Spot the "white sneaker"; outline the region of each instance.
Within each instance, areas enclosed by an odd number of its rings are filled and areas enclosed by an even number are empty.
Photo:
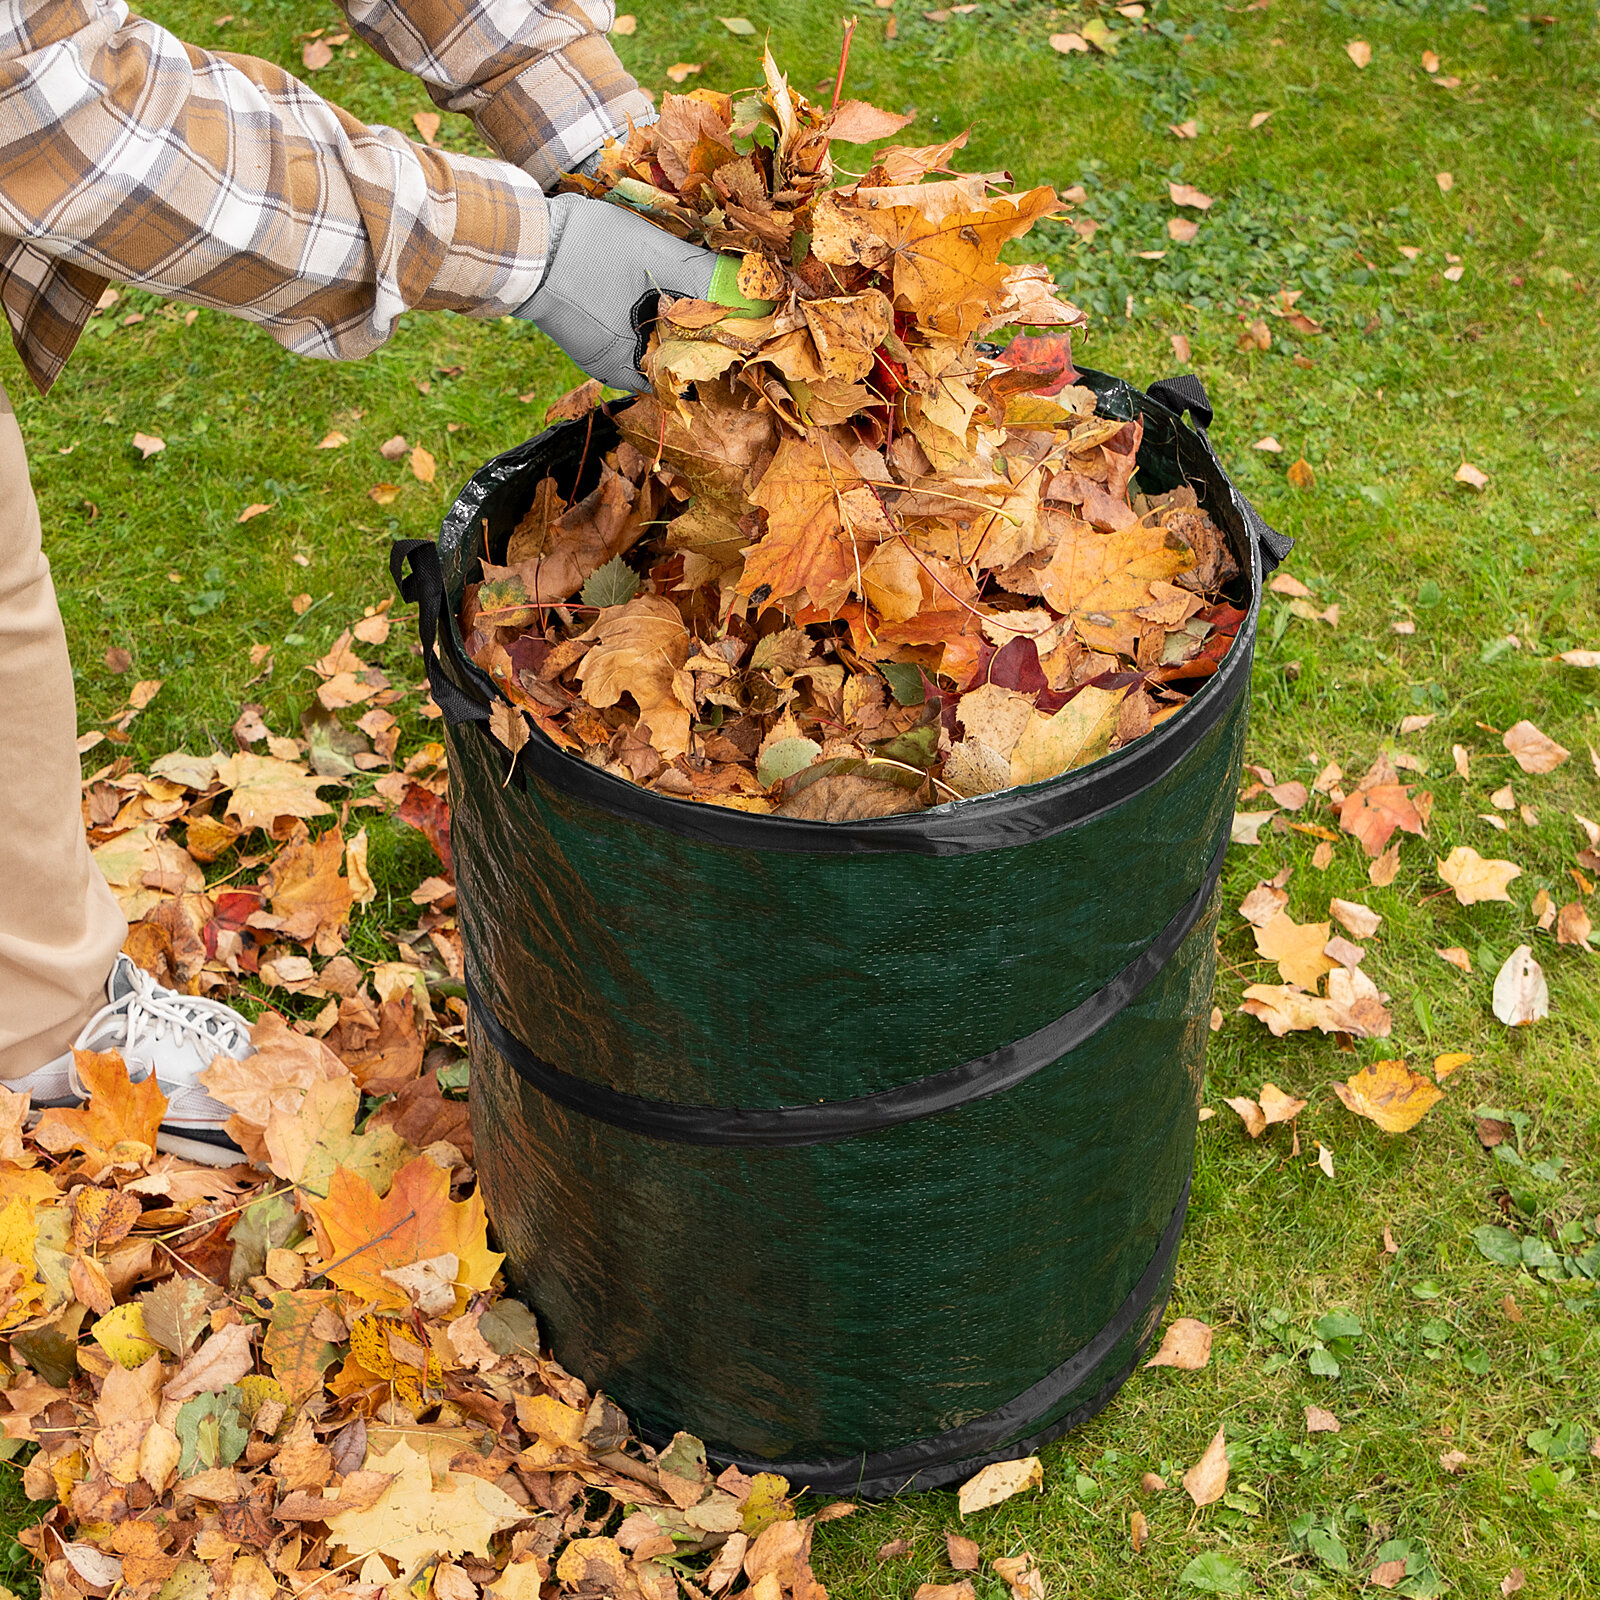
[[[223,1128],[233,1109],[213,1097],[197,1079],[218,1055],[242,1059],[254,1054],[247,1020],[218,1001],[186,996],[160,985],[125,955],[119,954],[107,984],[107,1004],[89,1021],[76,1040],[76,1050],[120,1052],[132,1079],[139,1082],[153,1072],[169,1103],[157,1140],[158,1149],[204,1165],[227,1166],[245,1160],[244,1152]],[[78,1105],[88,1097],[70,1052],[25,1077],[7,1081],[4,1086],[14,1092],[29,1092],[35,1107]]]

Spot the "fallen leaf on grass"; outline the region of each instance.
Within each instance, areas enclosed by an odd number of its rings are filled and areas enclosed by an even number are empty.
[[[1371,938],[1383,920],[1382,916],[1363,904],[1333,897],[1330,901],[1330,916],[1357,938]]]
[[[1261,845],[1260,833],[1262,828],[1277,812],[1272,810],[1257,812],[1235,812],[1232,820],[1230,836],[1232,843],[1249,846]]]
[[[240,524],[246,523],[261,515],[266,513],[273,509],[271,503],[252,503],[244,508],[236,518],[236,522]]]
[[[1508,1600],[1510,1596],[1520,1592],[1525,1586],[1526,1581],[1524,1571],[1519,1567],[1512,1567],[1502,1579],[1499,1587],[1501,1595]]]
[[[1436,174],[1436,183],[1441,193],[1448,193],[1454,188],[1454,176],[1448,171],[1441,171]]]
[[[1282,453],[1284,447],[1274,436],[1268,435],[1254,442],[1252,448],[1269,453]]]
[[[1182,1317],[1174,1320],[1167,1328],[1158,1351],[1145,1363],[1146,1367],[1170,1367],[1186,1371],[1201,1370],[1209,1362],[1213,1335],[1210,1326],[1194,1318]]]
[[[1459,903],[1465,906],[1485,901],[1510,901],[1507,885],[1521,874],[1521,869],[1512,862],[1494,859],[1486,860],[1470,847],[1456,846],[1446,859],[1437,862],[1440,877],[1452,888]]]
[[[306,42],[301,51],[302,65],[307,72],[321,70],[333,61],[333,51],[327,42],[321,39],[313,39]]]
[[[1148,1536],[1149,1528],[1148,1520],[1142,1511],[1134,1510],[1130,1517],[1130,1542],[1136,1555],[1141,1553]]]
[[[1285,908],[1289,898],[1287,892],[1273,884],[1259,881],[1255,888],[1247,894],[1238,907],[1239,914],[1247,921],[1258,927],[1263,927]]]
[[[420,444],[411,449],[409,461],[413,475],[422,483],[429,484],[434,482],[436,475],[436,463],[433,455]]]
[[[1372,54],[1370,43],[1364,40],[1349,40],[1344,47],[1347,55],[1357,68],[1362,69],[1369,65]]]
[[[1441,1082],[1474,1059],[1470,1053],[1460,1052],[1447,1052],[1436,1056],[1434,1063],[1435,1082]]]
[[[1043,1479],[1042,1463],[1038,1457],[1030,1456],[1019,1460],[995,1463],[985,1467],[961,1486],[958,1496],[958,1510],[963,1517],[996,1505],[1023,1491],[1042,1487]]]
[[[1012,1600],[1046,1600],[1042,1576],[1031,1553],[1025,1551],[1016,1557],[997,1557],[992,1562],[993,1571],[1009,1588]]]
[[[1413,1128],[1443,1095],[1436,1085],[1398,1060],[1384,1060],[1369,1064],[1342,1083],[1334,1083],[1332,1087],[1346,1108],[1355,1114],[1372,1121],[1385,1132],[1398,1133]]]
[[[703,63],[677,62],[667,68],[666,75],[673,83],[682,84],[689,76],[700,73],[703,69]]]
[[[1435,949],[1435,954],[1464,972],[1470,974],[1473,970],[1471,960],[1467,951],[1460,947],[1441,947]]]
[[[1313,1405],[1308,1405],[1304,1408],[1305,1426],[1307,1434],[1320,1433],[1337,1433],[1341,1431],[1341,1424],[1338,1418],[1331,1412]]]
[[[1479,492],[1485,489],[1489,481],[1489,476],[1473,464],[1463,461],[1458,467],[1453,475],[1455,481],[1465,484]]]
[[[1089,44],[1080,33],[1068,31],[1050,35],[1048,40],[1050,47],[1059,53],[1089,53]]]
[[[1262,1088],[1259,1101],[1243,1096],[1228,1099],[1224,1102],[1240,1115],[1251,1138],[1258,1138],[1270,1126],[1285,1122],[1291,1122],[1309,1102],[1285,1094],[1273,1084],[1267,1082]]]
[[[981,1551],[977,1541],[947,1530],[946,1537],[948,1562],[954,1571],[979,1571],[981,1566]]]
[[[146,460],[166,449],[166,441],[158,436],[149,435],[139,432],[135,432],[132,438],[132,443],[141,453],[142,458]]]
[[[1555,929],[1558,944],[1579,946],[1589,953],[1594,953],[1589,941],[1593,928],[1591,918],[1581,902],[1573,902],[1561,906],[1555,920]]]
[[[755,34],[756,28],[747,18],[737,17],[724,17],[718,18],[727,30],[737,36],[751,36]]]
[[[1190,243],[1198,236],[1199,224],[1195,220],[1181,217],[1175,217],[1168,220],[1167,229],[1170,238],[1177,243]]]
[[[1333,1152],[1319,1141],[1317,1145],[1316,1163],[1328,1178],[1332,1179],[1335,1175]]]
[[[637,17],[630,14],[617,15],[610,31],[621,36],[631,36],[637,31]]]
[[[1385,1589],[1393,1589],[1403,1580],[1406,1570],[1406,1562],[1402,1559],[1394,1559],[1374,1565],[1369,1575],[1371,1583]]]
[[[1503,736],[1504,747],[1512,755],[1524,772],[1531,774],[1545,774],[1554,770],[1569,759],[1570,752],[1546,735],[1530,721],[1522,720],[1513,725]]]
[[[1541,967],[1533,957],[1530,946],[1520,945],[1509,956],[1496,977],[1493,990],[1493,1010],[1497,1018],[1508,1027],[1529,1025],[1547,1016],[1549,1009],[1548,987]]]
[[[1274,109],[1253,113],[1249,120],[1249,127],[1252,131],[1263,125],[1275,114]]]
[[[963,1579],[953,1584],[922,1583],[915,1592],[912,1600],[975,1600],[975,1590],[970,1580]]]
[[[425,144],[431,147],[435,144],[441,123],[441,116],[435,112],[417,112],[412,115],[412,122]]]
[[[1207,1449],[1199,1461],[1183,1475],[1182,1483],[1197,1508],[1201,1508],[1221,1500],[1226,1490],[1229,1474],[1226,1452],[1225,1427],[1220,1426]]]
[[[1459,1450],[1450,1450],[1441,1453],[1438,1459],[1441,1469],[1449,1474],[1457,1474],[1466,1463],[1468,1459],[1465,1453]]]
[[[1173,204],[1206,211],[1215,203],[1214,198],[1190,185],[1169,181],[1169,195]]]
[[[1258,952],[1265,958],[1277,962],[1283,981],[1313,990],[1322,976],[1337,964],[1324,954],[1330,931],[1330,923],[1297,924],[1285,912],[1280,912],[1266,923],[1256,928],[1254,938]]]

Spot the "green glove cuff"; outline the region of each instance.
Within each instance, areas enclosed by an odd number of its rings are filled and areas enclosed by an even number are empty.
[[[712,302],[738,311],[751,318],[766,316],[775,309],[775,302],[751,300],[741,294],[737,286],[737,278],[743,259],[739,254],[724,253],[719,255],[713,271],[707,298]]]

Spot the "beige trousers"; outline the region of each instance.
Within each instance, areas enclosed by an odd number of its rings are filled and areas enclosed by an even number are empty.
[[[22,1075],[61,1055],[104,998],[107,978],[126,933],[124,918],[89,853],[82,820],[75,698],[65,634],[42,544],[40,520],[18,423],[0,388],[0,1080]]]

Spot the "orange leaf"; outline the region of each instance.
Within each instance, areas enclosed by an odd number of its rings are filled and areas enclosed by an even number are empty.
[[[767,512],[767,533],[745,552],[744,566],[737,591],[749,597],[764,587],[769,591],[762,601],[782,602],[807,591],[815,605],[835,605],[856,568],[851,547],[844,537],[838,497],[862,484],[861,476],[841,446],[825,433],[809,439],[785,438],[749,500]]]
[[[293,1403],[321,1388],[323,1372],[338,1358],[338,1348],[313,1329],[322,1311],[333,1303],[334,1295],[327,1291],[283,1291],[273,1296],[271,1321],[262,1348],[263,1357]]]
[[[44,1110],[35,1137],[43,1147],[57,1153],[74,1148],[111,1155],[120,1146],[141,1145],[152,1153],[168,1102],[153,1074],[135,1084],[130,1079],[120,1053],[74,1051],[77,1071],[91,1095],[84,1107]]]
[[[1340,827],[1359,839],[1369,857],[1377,859],[1397,828],[1420,835],[1424,832],[1423,817],[1410,799],[1411,785],[1380,784],[1351,793],[1341,805]]]
[[[333,1262],[325,1273],[335,1284],[379,1305],[402,1311],[410,1306],[409,1296],[383,1273],[447,1254],[455,1254],[460,1264],[456,1282],[458,1315],[465,1308],[470,1290],[487,1290],[504,1256],[487,1248],[486,1216],[478,1193],[461,1203],[450,1200],[450,1175],[426,1156],[419,1156],[399,1171],[387,1195],[380,1198],[366,1181],[339,1167],[333,1173],[328,1198],[313,1205]]]
[[[1435,1084],[1397,1060],[1385,1060],[1372,1063],[1351,1076],[1345,1083],[1333,1083],[1334,1091],[1350,1111],[1373,1122],[1385,1132],[1404,1132],[1415,1126],[1443,1095]]]

